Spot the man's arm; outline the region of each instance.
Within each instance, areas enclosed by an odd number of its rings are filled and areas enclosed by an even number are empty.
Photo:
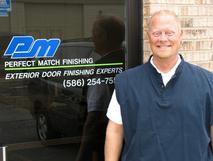
[[[123,144],[123,125],[115,123],[114,122],[109,120],[109,121],[106,132],[105,149],[105,161],[119,161],[121,151]]]

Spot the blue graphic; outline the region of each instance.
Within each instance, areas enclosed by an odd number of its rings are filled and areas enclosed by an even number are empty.
[[[8,11],[6,10],[0,10],[0,17],[3,17],[8,16]]]
[[[13,37],[4,54],[4,56],[11,56],[12,59],[34,58],[49,58],[54,56],[60,44],[61,40],[56,38],[50,39],[49,40],[45,39],[38,39],[34,41],[34,38],[31,36],[13,36]]]
[[[10,11],[11,9],[11,0],[0,0],[0,10],[5,10]]]
[[[4,16],[8,16],[8,12],[11,11],[11,0],[0,0],[0,17]]]

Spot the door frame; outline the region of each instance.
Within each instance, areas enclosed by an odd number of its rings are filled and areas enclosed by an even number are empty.
[[[142,51],[143,51],[142,47],[143,37],[141,30],[143,25],[142,22],[142,17],[143,9],[142,5],[141,0],[126,0],[125,3],[125,12],[126,22],[126,53],[127,51],[126,58],[126,68],[130,68],[138,65],[143,63],[143,56]]]

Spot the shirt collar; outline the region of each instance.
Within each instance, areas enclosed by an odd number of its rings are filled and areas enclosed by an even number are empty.
[[[153,57],[151,57],[150,62],[152,65],[156,70],[160,75],[161,73],[162,79],[162,80],[165,86],[166,86],[166,85],[175,73],[176,70],[178,66],[181,62],[181,58],[179,54],[178,56],[178,59],[176,63],[172,69],[166,73],[161,72],[154,64],[153,61]]]
[[[151,57],[150,62],[155,69],[156,69],[158,73],[163,74],[168,74],[173,73],[174,74],[178,66],[181,62],[181,58],[179,54],[178,56],[178,59],[175,65],[176,66],[173,66],[171,70],[166,73],[161,72],[155,65],[153,62],[153,57]]]

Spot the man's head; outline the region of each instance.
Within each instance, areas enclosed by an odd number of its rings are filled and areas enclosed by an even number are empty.
[[[95,45],[96,52],[97,52],[100,54],[104,54],[107,52],[121,48],[123,42],[125,37],[125,28],[124,24],[122,20],[116,17],[112,16],[99,16],[95,22],[94,21],[92,32],[92,38]]]
[[[150,46],[153,53],[153,57],[155,58],[162,59],[167,59],[174,58],[177,56],[180,46],[182,38],[183,33],[182,32],[180,22],[174,12],[167,10],[163,10],[154,13],[149,20],[148,25],[148,37],[150,42]]]

